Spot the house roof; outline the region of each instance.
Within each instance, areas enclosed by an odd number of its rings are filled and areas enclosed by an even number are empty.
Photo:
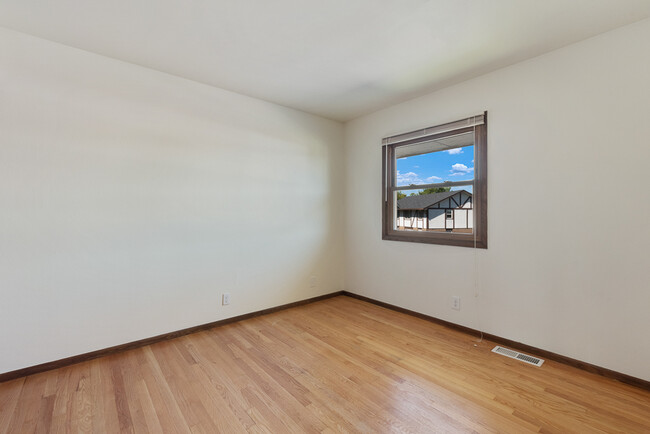
[[[471,196],[471,193],[464,190],[459,190],[455,191],[452,191],[422,195],[408,196],[397,201],[397,209],[402,210],[421,210],[426,209],[450,197],[463,192]]]

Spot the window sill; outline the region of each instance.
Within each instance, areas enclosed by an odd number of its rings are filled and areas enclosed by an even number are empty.
[[[430,233],[413,231],[413,232],[390,231],[382,236],[382,240],[421,243],[445,245],[461,247],[480,248],[487,249],[487,241],[477,238],[475,246],[474,234],[444,233]]]

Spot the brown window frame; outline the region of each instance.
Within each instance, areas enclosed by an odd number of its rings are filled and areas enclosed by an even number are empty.
[[[471,131],[475,133],[474,144],[475,158],[472,203],[474,217],[473,234],[446,232],[403,231],[394,229],[393,213],[395,192],[403,188],[396,187],[395,148],[425,141],[418,138],[397,143],[384,145],[382,149],[382,240],[424,243],[488,249],[487,196],[487,112],[483,112],[483,124],[446,131],[436,134],[427,136],[427,141]],[[430,129],[442,127],[438,126]]]

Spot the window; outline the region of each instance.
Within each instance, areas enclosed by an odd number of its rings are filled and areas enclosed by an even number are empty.
[[[386,240],[440,244],[467,247],[487,248],[487,112],[476,116],[450,123],[389,137],[383,139],[383,167],[382,238]]]

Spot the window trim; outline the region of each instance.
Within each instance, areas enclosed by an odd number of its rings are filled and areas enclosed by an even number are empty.
[[[487,249],[488,244],[487,201],[487,129],[488,119],[486,110],[484,114],[484,123],[480,125],[455,129],[428,136],[427,140],[437,139],[465,132],[475,131],[475,148],[474,180],[472,198],[472,206],[475,217],[474,233],[470,234],[447,232],[401,231],[393,229],[394,191],[399,189],[396,185],[394,162],[395,148],[415,143],[422,140],[414,139],[382,146],[382,240],[413,242],[456,246],[463,247],[473,247]]]

